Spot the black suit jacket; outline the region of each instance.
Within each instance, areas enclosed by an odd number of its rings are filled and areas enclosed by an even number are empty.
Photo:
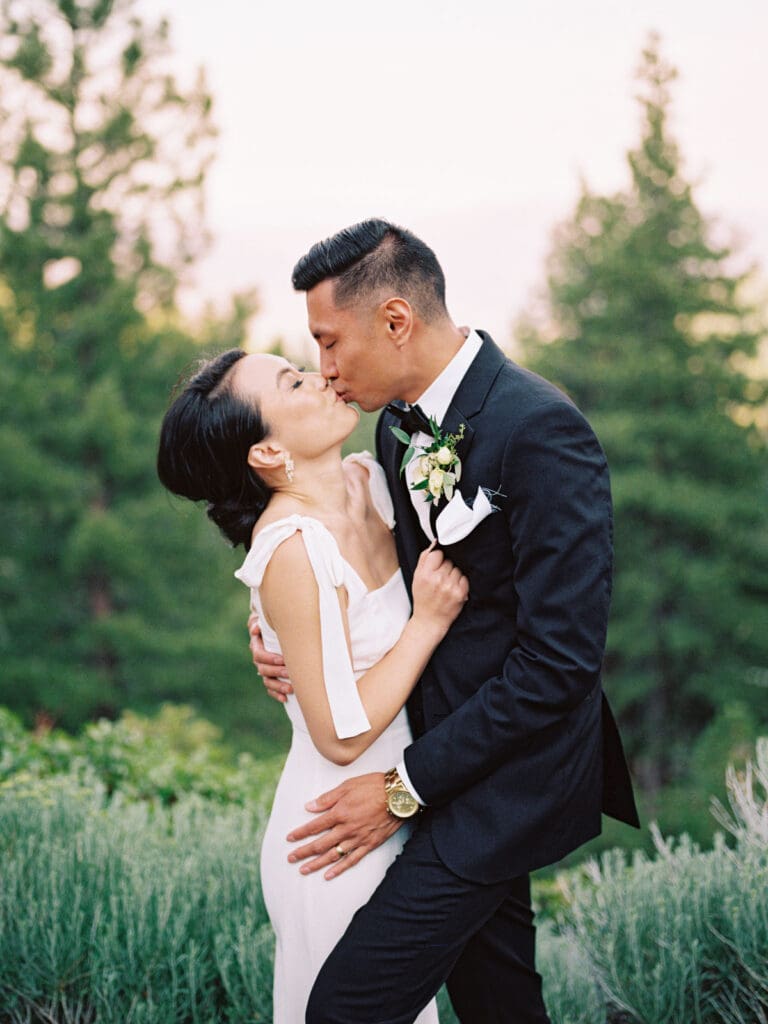
[[[604,454],[586,419],[558,388],[507,359],[489,336],[480,331],[484,343],[458,389],[441,427],[451,433],[466,425],[458,453],[462,461],[461,493],[471,501],[479,485],[502,493],[494,502],[499,508],[462,541],[445,547],[445,553],[469,578],[469,601],[430,661],[408,706],[415,739],[404,753],[411,782],[428,805],[434,844],[443,862],[459,876],[485,883],[511,878],[557,860],[601,831],[601,811],[638,827],[639,822],[621,742],[600,679],[610,599],[612,571],[612,514],[608,470]],[[397,552],[409,587],[419,554],[427,544],[399,468],[404,448],[388,428],[398,422],[386,410],[377,423],[377,448],[395,503]]]

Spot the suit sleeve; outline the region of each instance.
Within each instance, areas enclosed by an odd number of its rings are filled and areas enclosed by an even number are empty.
[[[405,750],[405,765],[415,787],[428,805],[440,805],[486,776],[520,748],[546,744],[548,731],[558,726],[590,694],[598,682],[604,650],[611,585],[612,557],[612,516],[608,472],[604,454],[591,428],[575,407],[560,401],[541,407],[520,424],[508,440],[504,455],[501,487],[512,555],[511,570],[518,603],[515,640],[499,674],[480,682],[472,697]]]

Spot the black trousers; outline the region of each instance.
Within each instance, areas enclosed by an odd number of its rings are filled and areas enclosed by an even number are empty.
[[[541,995],[541,979],[535,968],[535,936],[528,875],[486,886],[464,880],[448,870],[434,851],[426,814],[368,903],[359,910],[318,975],[308,1003],[306,1024],[410,1024],[446,980],[453,1007],[462,1024],[550,1024]]]

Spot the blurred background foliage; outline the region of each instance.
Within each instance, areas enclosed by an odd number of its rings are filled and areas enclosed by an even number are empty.
[[[158,426],[175,380],[203,354],[241,344],[257,307],[255,291],[233,296],[230,312],[188,324],[178,311],[175,290],[205,246],[204,181],[215,146],[214,108],[203,78],[182,89],[169,69],[169,26],[140,20],[131,0],[5,0],[0,7],[0,510],[0,699],[42,738],[52,725],[76,732],[100,717],[114,721],[118,746],[130,735],[128,709],[141,718],[168,701],[188,705],[220,728],[229,746],[267,759],[286,747],[288,733],[281,706],[264,698],[245,643],[246,594],[230,575],[243,556],[228,549],[200,511],[168,499],[155,478],[154,461]],[[768,722],[768,545],[765,383],[755,360],[767,334],[755,268],[745,268],[699,209],[669,122],[674,72],[651,37],[639,71],[640,140],[628,154],[629,181],[622,193],[598,196],[585,187],[572,217],[555,231],[542,300],[519,319],[513,340],[523,362],[565,388],[593,422],[611,464],[615,503],[616,578],[604,682],[621,722],[646,817],[657,817],[667,833],[687,829],[703,843],[711,839],[710,794],[721,790],[725,762],[740,763]],[[363,417],[349,448],[373,447],[373,418]],[[609,827],[598,845],[635,841],[627,830]]]
[[[154,460],[160,419],[176,378],[205,351],[240,345],[255,307],[255,294],[235,295],[229,315],[188,328],[176,310],[174,296],[184,269],[204,249],[203,183],[213,150],[212,101],[201,78],[191,90],[181,91],[168,70],[168,25],[145,25],[131,13],[132,3],[4,3],[0,68],[0,338],[2,429],[0,436],[2,555],[0,559],[0,701],[20,711],[28,723],[53,721],[71,729],[96,716],[114,717],[123,709],[148,710],[161,701],[192,701],[225,728],[232,741],[266,754],[282,746],[287,735],[280,707],[256,697],[257,681],[246,644],[247,598],[230,575],[239,562],[196,510],[170,500],[155,479]]]
[[[712,755],[734,757],[768,720],[768,508],[766,501],[766,381],[758,376],[756,359],[766,332],[764,313],[748,299],[756,277],[755,268],[738,269],[738,260],[699,212],[668,122],[675,70],[664,61],[657,38],[651,37],[639,68],[641,140],[628,155],[630,178],[626,192],[602,197],[584,188],[573,217],[557,229],[549,262],[546,294],[540,306],[517,325],[526,364],[560,385],[587,414],[605,448],[611,470],[615,512],[615,583],[605,666],[605,687],[619,715],[632,764],[650,812],[661,816],[682,785],[696,786]]]

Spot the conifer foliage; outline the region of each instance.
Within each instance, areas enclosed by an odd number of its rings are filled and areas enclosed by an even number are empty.
[[[625,192],[601,197],[584,188],[572,219],[557,229],[550,261],[545,306],[521,322],[519,333],[528,366],[559,383],[590,418],[608,454],[615,504],[616,578],[606,666],[606,686],[622,717],[638,774],[650,792],[684,774],[691,740],[727,703],[744,702],[763,726],[768,720],[768,631],[765,627],[765,602],[768,595],[768,526],[765,441],[756,420],[768,392],[755,370],[754,358],[765,335],[764,324],[746,299],[752,270],[739,270],[733,251],[716,240],[717,227],[699,210],[668,122],[675,71],[662,57],[658,38],[650,37],[639,72],[642,132],[639,144],[628,155],[630,182]]]
[[[0,443],[2,554],[0,561],[0,699],[31,718],[42,714],[70,727],[98,713],[152,706],[158,699],[193,699],[221,720],[220,691],[233,719],[243,721],[243,703],[252,703],[255,674],[248,664],[244,621],[248,601],[230,577],[235,560],[199,511],[176,508],[162,491],[153,470],[158,428],[174,380],[198,355],[198,345],[180,329],[173,301],[182,272],[204,248],[203,184],[213,145],[211,101],[202,78],[183,90],[169,71],[168,25],[143,23],[130,0],[5,0],[0,9],[0,400],[3,410]],[[233,322],[221,330],[228,345],[240,340],[245,319],[241,303]]]

